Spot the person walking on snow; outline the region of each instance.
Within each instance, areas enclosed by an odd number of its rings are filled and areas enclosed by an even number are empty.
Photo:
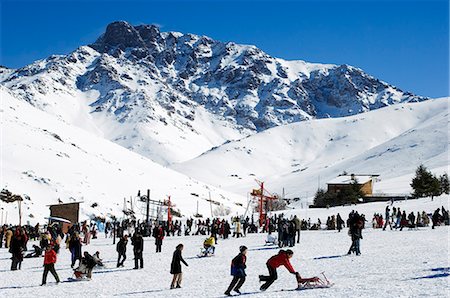
[[[155,238],[156,252],[156,253],[161,252],[162,248],[162,245],[164,237],[164,231],[162,227],[157,225],[153,230],[153,237]]]
[[[299,273],[295,271],[291,264],[289,260],[293,257],[293,250],[287,249],[289,250],[280,250],[278,254],[272,257],[267,261],[266,265],[269,272],[269,276],[260,275],[259,278],[260,282],[265,282],[260,288],[261,292],[267,290],[278,277],[276,268],[277,268],[283,265],[290,273],[295,274],[296,278],[299,279]]]
[[[134,269],[138,269],[138,262],[141,269],[143,268],[143,254],[144,242],[143,238],[141,234],[137,232],[135,232],[132,238],[132,242],[134,255],[135,265]]]
[[[117,267],[123,267],[124,262],[126,259],[126,251],[128,240],[128,235],[124,235],[119,241],[117,244],[116,249],[117,253],[118,251],[118,256]]]
[[[171,265],[170,273],[173,274],[173,278],[171,284],[170,289],[179,288],[181,288],[182,274],[181,263],[182,261],[185,266],[189,266],[188,265],[185,261],[182,256],[182,251],[184,247],[183,244],[180,244],[176,246],[176,250],[174,251],[172,260]]]
[[[71,267],[74,268],[76,260],[80,260],[79,261],[78,265],[81,261],[82,255],[82,247],[81,240],[79,236],[78,232],[75,232],[70,238],[68,245],[69,249],[71,253]]]
[[[51,244],[46,247],[44,258],[44,269],[42,283],[41,285],[45,285],[46,283],[48,272],[50,271],[58,284],[60,281],[59,277],[55,270],[54,266],[57,260],[57,255],[53,248],[53,244],[52,246]]]
[[[245,271],[246,267],[246,262],[247,246],[242,246],[239,248],[240,252],[232,261],[231,264],[231,274],[233,278],[228,288],[224,294],[228,296],[232,296],[231,294],[231,290],[241,295],[240,288],[244,283],[246,279],[246,275]]]
[[[386,228],[388,224],[391,230],[392,230],[392,224],[390,220],[390,211],[389,206],[386,206],[385,213],[385,225],[384,223],[383,232]]]
[[[296,235],[297,233],[297,245],[300,241],[300,236],[301,226],[301,222],[299,218],[298,219],[297,215],[294,215],[293,222],[294,220]]]
[[[341,231],[345,223],[343,219],[342,218],[338,212],[336,219],[336,221],[338,232],[340,232]]]

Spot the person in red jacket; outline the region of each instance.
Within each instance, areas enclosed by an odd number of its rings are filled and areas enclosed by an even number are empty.
[[[276,268],[277,268],[283,265],[291,273],[296,275],[298,279],[299,273],[295,271],[291,264],[289,260],[293,255],[293,251],[289,249],[285,251],[281,249],[278,254],[272,257],[268,260],[266,264],[269,272],[269,276],[259,275],[260,282],[265,282],[260,288],[261,292],[267,290],[270,286],[277,278],[277,272]]]
[[[56,263],[57,259],[57,255],[54,249],[53,250],[53,245],[49,244],[46,248],[44,258],[44,270],[42,284],[40,284],[45,286],[48,273],[50,271],[54,277],[57,283],[61,282],[60,281],[59,277],[55,270],[54,265]]]

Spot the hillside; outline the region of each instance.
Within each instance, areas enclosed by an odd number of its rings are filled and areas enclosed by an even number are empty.
[[[199,212],[209,216],[211,205],[207,200],[210,192],[212,200],[233,211],[243,211],[243,208],[236,204],[245,204],[246,198],[223,191],[168,169],[124,148],[57,119],[15,98],[5,88],[0,88],[2,132],[1,185],[14,193],[30,195],[31,201],[24,200],[24,222],[44,222],[43,218],[49,215],[47,204],[54,204],[60,199],[64,202],[83,201],[81,216],[82,220],[92,214],[102,216],[112,214],[121,217],[124,200],[136,195],[138,190],[151,189],[151,197],[155,200],[165,200],[168,194],[172,196],[172,201],[184,216],[195,214],[197,202],[199,203]],[[0,203],[8,213],[8,222],[17,222],[17,208],[15,204],[6,204]],[[135,208],[138,218],[142,219],[142,210]],[[89,207],[95,203],[99,205],[95,208]],[[212,204],[214,210],[219,206]]]
[[[190,161],[172,166],[176,170],[231,191],[245,193],[256,187],[255,178],[266,182],[266,188],[281,195],[283,186],[288,197],[312,197],[320,182],[320,187],[326,187],[326,182],[343,172],[362,174],[379,174],[380,181],[375,184],[375,192],[396,193],[410,192],[409,182],[417,166],[422,163],[437,173],[448,172],[449,161],[448,156],[448,112],[449,98],[442,98],[420,103],[401,104],[358,115],[342,118],[312,120],[273,128],[241,140],[229,143],[209,151]]]
[[[19,98],[42,110],[136,152],[164,165],[190,160],[204,152],[229,140],[235,140],[277,126],[317,118],[339,117],[357,114],[402,102],[424,101],[425,97],[417,96],[381,81],[352,66],[311,63],[303,61],[287,61],[270,56],[254,46],[217,41],[208,37],[176,32],[162,32],[154,25],[133,26],[125,21],[110,23],[105,32],[92,44],[81,47],[66,55],[52,56],[15,70],[4,70],[0,76],[1,84],[8,88]]]

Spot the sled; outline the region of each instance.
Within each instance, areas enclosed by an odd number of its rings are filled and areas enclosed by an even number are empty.
[[[335,285],[331,283],[327,278],[324,273],[325,272],[322,272],[323,278],[317,277],[303,279],[299,278],[297,279],[298,285],[297,290],[315,289],[322,288],[329,288]]]
[[[200,248],[200,253],[196,256],[199,258],[207,257],[211,257],[214,256],[214,250],[208,249],[206,249],[202,248],[201,250]]]
[[[78,278],[70,277],[64,282],[80,282],[85,281],[89,281],[92,279],[86,278]]]

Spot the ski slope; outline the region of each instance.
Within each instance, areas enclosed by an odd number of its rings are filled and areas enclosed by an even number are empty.
[[[130,196],[136,205],[135,197],[139,189],[144,194],[147,189],[151,189],[151,199],[164,201],[170,194],[175,208],[181,211],[182,215],[191,215],[197,213],[197,201],[200,213],[210,216],[218,206],[207,201],[210,194],[212,200],[233,212],[244,212],[245,197],[220,190],[164,167],[118,145],[71,125],[37,109],[26,103],[13,97],[2,86],[0,90],[1,102],[2,151],[1,156],[1,186],[16,194],[27,194],[32,199],[24,201],[23,223],[43,222],[49,214],[48,204],[56,204],[59,198],[64,202],[83,201],[80,221],[93,215],[106,217],[112,215],[123,217],[124,198],[130,202]],[[18,224],[17,204],[8,204],[1,202],[0,204],[8,213],[8,223]],[[143,217],[140,209],[135,205],[138,219]],[[99,206],[93,208],[89,207],[95,203]]]
[[[73,274],[70,265],[70,252],[63,246],[59,255],[56,269],[63,283],[57,285],[53,283],[53,277],[49,274],[46,286],[40,287],[43,269],[42,265],[43,259],[25,259],[22,265],[22,270],[14,272],[7,270],[10,265],[9,254],[6,249],[0,249],[0,268],[2,276],[0,280],[0,292],[7,297],[30,297],[38,293],[42,296],[54,296],[60,294],[67,297],[224,297],[223,293],[231,280],[230,271],[230,261],[237,253],[240,245],[245,245],[249,248],[247,256],[247,280],[241,289],[246,297],[357,297],[448,297],[449,268],[448,251],[449,227],[442,226],[433,230],[429,227],[417,230],[385,231],[365,228],[361,242],[361,256],[346,255],[351,242],[346,229],[339,233],[335,231],[301,231],[301,244],[294,247],[294,256],[291,261],[294,267],[302,276],[309,277],[318,275],[324,270],[328,279],[335,284],[332,288],[308,290],[299,292],[289,291],[297,287],[294,277],[283,268],[278,269],[279,279],[263,294],[259,290],[258,274],[267,274],[265,263],[268,258],[278,252],[277,246],[272,248],[263,246],[267,234],[249,234],[244,238],[224,240],[219,239],[214,258],[196,258],[204,239],[203,236],[173,237],[165,237],[161,254],[155,254],[154,240],[146,237],[144,245],[144,270],[133,270],[132,246],[128,244],[127,257],[124,268],[115,268],[117,254],[111,238],[105,240],[103,234],[82,249],[93,253],[98,250],[107,267],[94,269],[92,281],[74,282],[63,282]],[[169,290],[171,278],[169,271],[173,251],[178,243],[183,243],[185,247],[183,255],[190,267],[183,267],[182,289]],[[346,220],[346,216],[352,208],[364,213],[363,207],[380,212],[384,212],[384,204],[375,203],[357,206],[352,206],[309,211],[312,218],[321,217],[323,221],[327,215],[336,214],[339,210]],[[411,211],[416,209],[430,212],[443,205],[448,207],[449,201],[448,197],[441,197],[432,202],[426,199],[395,203],[395,206]]]
[[[448,171],[449,162],[448,147],[449,141],[448,137],[449,127],[448,109],[450,98],[441,98],[419,103],[400,104],[349,117],[306,121],[273,128],[237,141],[230,142],[207,152],[192,160],[171,166],[176,170],[201,180],[237,193],[247,193],[258,186],[253,179],[263,180],[268,190],[281,194],[284,187],[287,197],[312,198],[318,186],[326,188],[326,182],[345,172],[359,174],[380,174],[379,180],[375,185],[375,193],[407,193],[411,191],[409,184],[417,166],[422,163],[438,175]]]

